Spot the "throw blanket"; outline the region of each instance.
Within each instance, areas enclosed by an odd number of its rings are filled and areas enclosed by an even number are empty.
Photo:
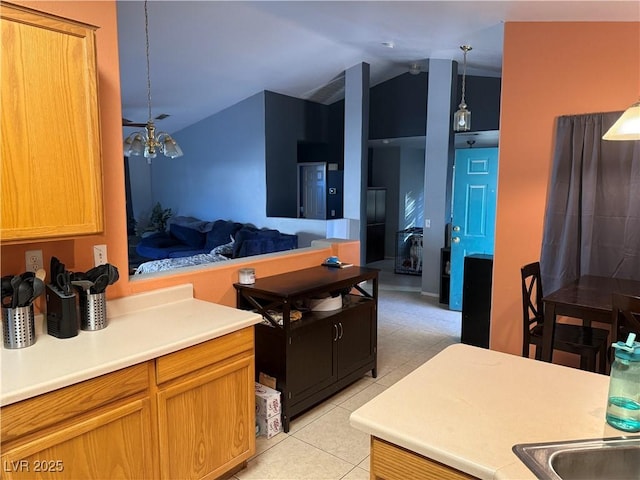
[[[198,254],[191,256],[175,258],[169,258],[149,261],[141,264],[135,271],[135,275],[170,270],[183,267],[199,265],[216,262],[229,260],[232,254],[234,242],[233,239],[229,243],[216,247],[207,254]]]

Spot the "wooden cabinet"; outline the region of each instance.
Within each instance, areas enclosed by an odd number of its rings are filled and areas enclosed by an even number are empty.
[[[4,478],[13,479],[54,478],[58,479],[151,478],[155,470],[152,427],[151,400],[149,396],[149,364],[141,364],[14,404],[2,408],[2,465]]]
[[[217,478],[241,466],[255,451],[255,420],[253,326],[223,336],[159,358],[1,408],[2,473],[6,479],[54,478],[58,479],[190,479]]]
[[[370,476],[371,480],[404,480],[408,479],[417,480],[469,480],[475,477],[398,446],[375,437],[371,437]]]
[[[0,236],[3,242],[22,241],[97,233],[103,231],[103,207],[101,141],[99,122],[95,41],[95,27],[3,2],[0,6],[1,17],[0,30],[2,35],[0,128],[1,146],[1,215]]]
[[[161,479],[187,479],[216,478],[246,461],[255,451],[255,414],[254,379],[253,329],[247,328],[240,331],[161,358],[157,360],[159,437],[160,443]]]
[[[259,279],[252,285],[235,284],[237,291],[237,300],[239,308],[255,308],[267,319],[261,324],[256,325],[256,373],[263,372],[276,378],[277,389],[282,392],[282,422],[284,430],[288,431],[291,418],[353,382],[370,370],[375,378],[377,374],[377,307],[378,269],[355,267],[339,269],[320,266]],[[321,297],[342,295],[342,307],[328,311],[314,311],[304,307],[309,299]],[[291,321],[291,310],[302,311],[302,319]],[[362,288],[360,283],[373,281],[369,292]],[[281,323],[274,316],[281,317]]]

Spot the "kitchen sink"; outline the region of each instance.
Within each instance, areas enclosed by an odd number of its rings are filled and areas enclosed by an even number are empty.
[[[640,436],[597,439],[540,443],[518,444],[513,446],[513,451],[540,480],[640,480]]]

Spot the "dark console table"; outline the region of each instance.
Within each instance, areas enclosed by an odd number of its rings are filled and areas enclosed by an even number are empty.
[[[258,279],[253,285],[235,284],[238,308],[255,310],[263,315],[264,322],[255,326],[256,379],[261,371],[276,378],[276,386],[282,396],[282,422],[284,431],[288,432],[291,418],[330,396],[361,377],[370,370],[373,377],[377,377],[377,323],[378,269],[355,266],[342,269],[319,266]],[[307,308],[310,299],[342,296],[342,307],[329,311],[313,311]],[[360,283],[371,281],[370,292],[364,289]],[[292,321],[292,310],[294,318],[301,313],[301,318]]]

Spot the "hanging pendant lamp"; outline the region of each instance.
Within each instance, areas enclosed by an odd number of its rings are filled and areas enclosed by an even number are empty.
[[[472,47],[468,45],[464,45],[459,47],[463,52],[463,64],[462,87],[462,93],[461,102],[459,105],[459,110],[455,112],[453,119],[453,127],[454,131],[459,132],[469,131],[471,127],[471,112],[467,109],[467,105],[465,102],[466,76],[466,57],[468,52],[472,50]]]
[[[137,156],[144,155],[150,165],[152,159],[156,157],[158,151],[164,155],[171,158],[176,158],[182,156],[183,152],[179,146],[167,132],[160,132],[156,133],[155,125],[153,121],[151,110],[151,91],[150,68],[148,14],[147,0],[144,1],[145,24],[146,56],[147,88],[148,120],[144,131],[134,132],[127,137],[124,142],[124,155],[128,157],[132,155]]]
[[[605,134],[602,138],[606,140],[624,141],[625,140],[640,140],[640,100],[627,109]]]

